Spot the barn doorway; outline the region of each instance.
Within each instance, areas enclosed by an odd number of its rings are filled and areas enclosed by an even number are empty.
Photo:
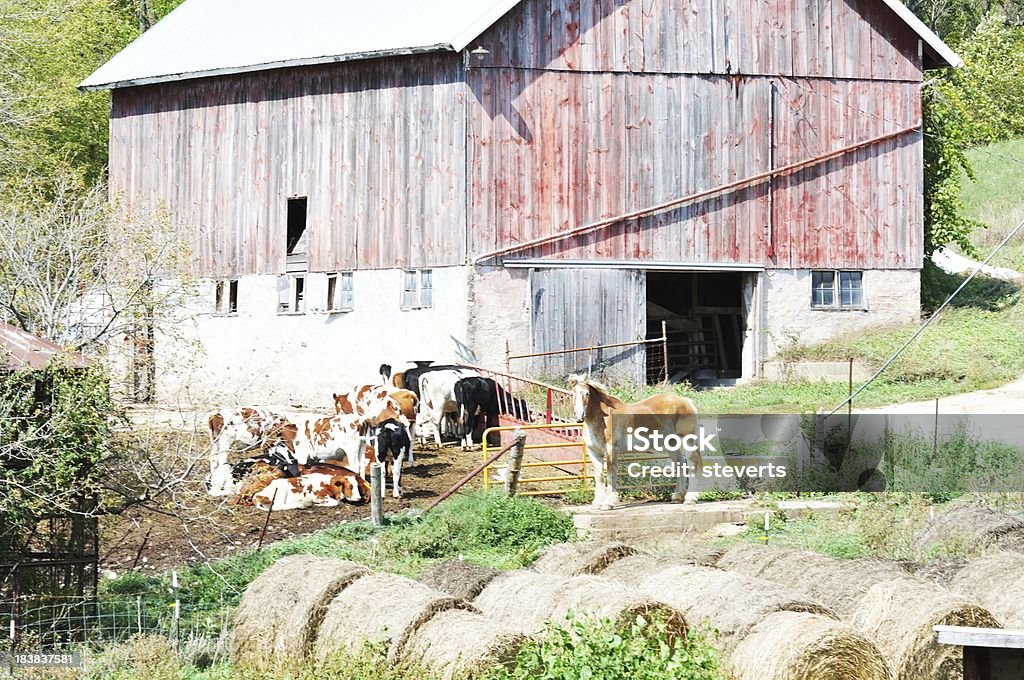
[[[647,272],[647,338],[659,338],[662,334],[662,321],[667,325],[669,381],[710,381],[741,378],[743,371],[743,348],[747,316],[745,287],[751,285],[750,274],[743,272]],[[648,344],[647,371],[663,379],[663,349],[661,343]]]

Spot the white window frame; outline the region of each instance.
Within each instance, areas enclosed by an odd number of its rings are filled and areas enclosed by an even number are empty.
[[[817,310],[853,311],[867,309],[863,270],[841,269],[815,269],[811,271],[810,284],[811,289],[810,298],[810,309]],[[814,284],[815,274],[832,274],[832,304],[815,304],[815,293],[816,289]],[[842,304],[842,281],[845,275],[860,274],[860,301],[855,304]]]
[[[277,315],[300,315],[305,313],[308,288],[307,274],[303,273],[289,273],[278,276],[277,289],[278,294],[277,305]]]
[[[238,312],[238,299],[239,281],[236,277],[232,279],[218,279],[214,281],[213,294],[213,314],[217,316],[236,316]]]
[[[433,269],[407,269],[402,271],[402,284],[400,302],[400,308],[404,310],[425,309],[433,307]]]
[[[348,312],[354,310],[354,276],[352,271],[343,271],[329,274],[327,278],[327,295],[325,309],[328,313],[335,313]]]

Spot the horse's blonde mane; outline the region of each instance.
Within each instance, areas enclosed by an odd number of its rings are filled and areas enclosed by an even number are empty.
[[[569,376],[568,380],[570,384],[579,384],[588,386],[593,388],[600,392],[606,396],[611,396],[609,388],[605,385],[583,374],[577,374]]]

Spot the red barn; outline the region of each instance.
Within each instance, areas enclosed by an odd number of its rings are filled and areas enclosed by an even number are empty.
[[[752,378],[782,345],[846,333],[868,325],[916,318],[923,253],[921,90],[923,69],[959,66],[958,57],[896,0],[387,0],[369,5],[353,0],[189,0],[82,83],[84,89],[112,89],[110,185],[129,211],[165,206],[192,246],[195,273],[204,283],[191,333],[201,351],[193,363],[158,337],[156,357],[161,384],[322,399],[338,383],[373,377],[381,360],[470,358],[500,366],[507,343],[514,354],[659,337],[663,320],[670,331],[670,372],[677,377]],[[639,382],[657,372],[640,347],[537,359],[534,372],[557,376],[598,361],[618,377]]]

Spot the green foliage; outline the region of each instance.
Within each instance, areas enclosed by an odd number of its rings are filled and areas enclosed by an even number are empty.
[[[724,677],[718,656],[707,640],[709,633],[690,633],[684,640],[670,633],[664,620],[656,617],[649,620],[641,616],[624,626],[615,625],[611,620],[574,616],[570,611],[567,628],[549,623],[542,638],[528,642],[520,652],[513,670],[497,669],[485,676],[486,680],[524,680],[528,678],[541,678],[547,680],[617,680],[623,678],[634,680],[661,680],[668,678],[691,680],[712,680]]]
[[[101,489],[102,463],[116,453],[111,434],[114,426],[123,422],[123,414],[110,395],[106,372],[100,368],[71,369],[55,361],[43,371],[11,373],[0,378],[0,473],[5,491],[0,497],[0,517],[7,529],[17,525],[27,531],[39,520],[65,513],[69,510],[90,511]]]
[[[275,543],[257,551],[249,551],[216,561],[192,567],[181,575],[181,587],[192,602],[214,605],[237,602],[246,586],[275,561],[287,555],[305,553],[350,560],[370,565],[375,568],[414,577],[429,561],[459,557],[498,568],[516,568],[528,565],[549,544],[573,540],[575,533],[571,517],[530,498],[520,497],[507,498],[502,494],[471,493],[456,497],[425,516],[394,516],[386,527],[377,528],[367,521],[342,523],[303,538]]]
[[[574,536],[574,527],[571,517],[529,497],[508,497],[498,492],[487,494],[479,493],[465,494],[424,516],[419,522],[387,533],[383,538],[382,547],[387,553],[425,558],[439,558],[497,552],[504,555],[510,554],[514,562],[527,563],[533,559],[540,549],[550,544],[572,540]]]

